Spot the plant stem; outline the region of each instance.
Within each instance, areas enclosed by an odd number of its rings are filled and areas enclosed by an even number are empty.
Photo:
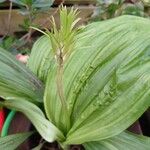
[[[66,145],[62,148],[65,150],[69,150],[70,147],[67,145]]]
[[[57,89],[59,97],[61,101],[62,106],[62,110],[64,114],[66,123],[66,129],[69,130],[70,126],[70,122],[68,110],[66,101],[64,93],[63,78],[63,70],[64,72],[63,63],[64,63],[63,58],[62,50],[60,47],[59,52],[59,54],[57,56],[58,67],[57,76]]]
[[[10,30],[11,21],[12,9],[12,2],[10,2],[9,12],[8,17],[8,29],[7,34],[9,34]]]
[[[66,110],[67,108],[64,95],[63,82],[63,65],[59,65],[58,67],[57,78],[57,88],[58,92],[62,105]]]
[[[68,145],[64,145],[61,143],[59,143],[60,149],[62,148],[64,150],[69,150],[70,148],[70,146]]]

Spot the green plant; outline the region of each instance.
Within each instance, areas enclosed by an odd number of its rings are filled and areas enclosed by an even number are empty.
[[[39,25],[36,23],[35,22],[35,18],[36,20],[39,16],[39,14],[46,13],[50,9],[52,4],[53,4],[54,0],[9,0],[9,9],[7,25],[7,30],[5,34],[0,40],[0,47],[1,47],[13,53],[13,54],[17,54],[21,52],[21,53],[26,54],[24,53],[30,52],[31,46],[33,43],[34,39],[32,39],[33,30],[29,27],[32,26],[42,27],[48,22],[48,18],[45,19],[45,22]],[[12,10],[13,6],[18,7],[18,13],[25,17],[24,18],[23,22],[19,26],[25,33],[23,36],[21,32],[20,34],[23,37],[21,37],[14,33],[11,33],[11,26],[12,14]],[[8,0],[1,0],[0,3],[6,2]],[[4,5],[5,7],[5,4]]]
[[[150,138],[130,133],[125,131],[131,124],[137,120],[150,105],[150,40],[149,36],[150,28],[150,21],[143,18],[132,16],[124,16],[102,22],[93,23],[79,29],[75,28],[77,13],[72,8],[68,14],[67,8],[62,8],[60,12],[61,27],[58,31],[53,20],[54,27],[53,32],[45,31],[47,32],[40,31],[47,35],[42,37],[34,44],[27,67],[18,62],[7,52],[1,49],[0,52],[0,95],[4,100],[0,102],[1,105],[24,113],[30,120],[45,141],[50,142],[57,141],[63,149],[68,149],[71,144],[82,144],[88,150],[138,150],[149,150],[150,144]],[[11,145],[8,143],[7,148],[11,150]],[[5,143],[9,142],[9,137],[5,139]]]
[[[35,24],[33,22],[39,13],[44,13],[44,10],[46,10],[50,8],[54,1],[55,0],[9,0],[12,2],[16,4],[20,7],[20,12],[23,16],[24,15],[28,17],[24,19],[24,23],[19,26],[21,27],[26,31],[28,31],[30,26]]]
[[[98,6],[93,15],[92,20],[94,21],[101,20],[105,20],[111,18],[112,18],[123,15],[133,15],[138,16],[145,17],[149,18],[149,12],[150,6],[148,1],[144,0],[97,0],[97,6]]]

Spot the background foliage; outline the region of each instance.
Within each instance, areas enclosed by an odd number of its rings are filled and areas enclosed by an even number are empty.
[[[95,11],[93,15],[93,21],[100,20],[104,20],[115,17],[122,15],[126,15],[125,14],[138,16],[145,17],[149,18],[150,14],[149,12],[150,10],[149,3],[145,0],[97,0],[98,4],[97,3],[98,7]]]

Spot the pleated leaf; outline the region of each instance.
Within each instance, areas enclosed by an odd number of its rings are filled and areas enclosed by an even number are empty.
[[[91,142],[83,144],[86,150],[149,150],[150,148],[150,138],[148,137],[146,137],[138,135],[132,134],[128,132],[126,133],[124,132],[114,137],[104,140],[95,142]]]
[[[0,102],[1,106],[2,105],[9,108],[14,109],[21,112],[27,116],[32,123],[43,138],[44,139],[49,142],[53,142],[57,139],[58,140],[63,140],[63,136],[61,132],[48,120],[45,117],[45,116],[41,110],[34,104],[28,101],[9,100],[6,101],[2,102]]]
[[[32,101],[38,102],[42,102],[43,100],[43,86],[40,80],[24,65],[15,59],[16,58],[9,53],[1,48],[0,49],[0,97],[4,98],[5,99],[26,99]]]
[[[71,129],[68,134],[68,138],[66,143],[76,143],[105,139],[112,136],[116,135],[124,130],[129,126],[142,115],[142,114],[148,107],[150,103],[150,89],[150,85],[148,84],[150,80],[150,56],[149,58],[150,48],[149,33],[148,33],[150,21],[139,17],[125,16],[101,23],[90,24],[87,28],[91,28],[93,36],[88,38],[93,40],[89,50],[86,49],[86,53],[92,53],[88,60],[86,56],[81,54],[83,58],[86,58],[85,62],[91,60],[89,65],[85,68],[84,72],[80,71],[76,78],[80,78],[73,83],[77,82],[75,87],[73,87],[69,93],[68,101],[74,104],[72,114],[71,114],[73,125]],[[78,55],[78,57],[80,52],[76,52]],[[78,94],[73,94],[73,92]],[[87,29],[88,31],[91,29]],[[92,56],[94,57],[92,60]],[[77,136],[82,135],[79,137]]]
[[[27,65],[34,73],[35,74],[44,82],[46,81],[47,76],[48,72],[50,69],[50,68],[53,64],[54,59],[54,55],[52,53],[51,43],[49,38],[45,36],[43,36],[37,40],[34,44],[32,49],[30,57]]]
[[[76,39],[76,44],[72,54],[65,64],[63,78],[64,93],[70,117],[71,128],[68,132],[65,144],[79,144],[90,141],[97,141],[111,137],[120,133],[132,124],[136,119],[140,117],[150,104],[150,43],[150,21],[143,18],[132,16],[122,16],[108,21],[92,23],[86,26]],[[66,129],[66,122],[57,90],[56,82],[57,66],[55,64],[49,73],[48,76],[44,98],[44,103],[47,116],[60,130],[65,131]]]
[[[21,133],[5,136],[7,137],[1,137],[0,140],[0,149],[3,150],[14,150],[15,149],[29,137],[32,133],[33,132],[29,132],[27,133]]]

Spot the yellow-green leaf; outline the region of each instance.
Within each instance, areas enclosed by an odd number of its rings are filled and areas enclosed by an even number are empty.
[[[7,137],[1,137],[0,140],[0,149],[3,150],[14,150],[15,149],[29,137],[32,133],[33,132],[29,132],[27,133],[21,133],[5,136]]]
[[[138,135],[127,132],[124,132],[120,134],[111,138],[104,140],[95,142],[91,142],[83,144],[86,150],[149,150],[150,148],[150,139],[149,137],[141,136],[143,135]]]
[[[36,102],[42,102],[43,100],[43,85],[41,81],[24,65],[15,59],[16,58],[9,53],[1,48],[0,49],[0,97],[2,97],[4,99],[24,99]]]

